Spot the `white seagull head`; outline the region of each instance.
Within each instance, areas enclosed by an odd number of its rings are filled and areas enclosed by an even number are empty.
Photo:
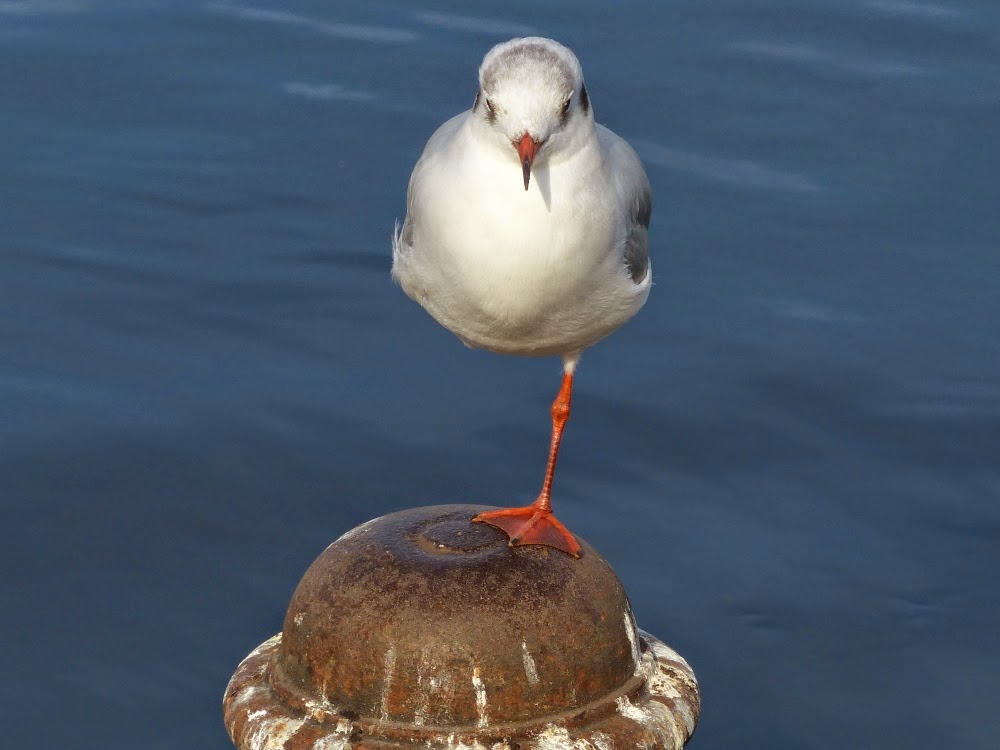
[[[537,162],[556,158],[560,152],[586,142],[594,130],[593,113],[584,83],[581,65],[571,50],[549,38],[525,37],[498,44],[486,54],[479,70],[479,87],[472,113],[482,131],[520,164],[524,187],[528,190],[532,166]]]

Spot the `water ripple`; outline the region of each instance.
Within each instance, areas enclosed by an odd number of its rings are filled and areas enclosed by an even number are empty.
[[[363,90],[351,89],[337,83],[313,84],[302,82],[288,82],[282,85],[282,90],[288,94],[314,100],[337,101],[357,102],[370,101],[376,98],[376,94]]]
[[[862,316],[854,313],[834,309],[814,302],[779,299],[771,299],[757,298],[753,301],[763,306],[776,316],[790,319],[803,323],[827,324],[831,325],[844,324],[858,324],[865,323],[866,319]]]
[[[749,160],[736,160],[704,156],[640,140],[630,140],[637,153],[648,163],[676,170],[695,174],[720,182],[750,187],[813,194],[826,192],[827,188],[803,175],[780,171]]]
[[[207,9],[242,19],[306,28],[328,36],[344,39],[388,43],[407,43],[419,38],[419,34],[408,30],[362,24],[325,21],[295,13],[258,7],[245,7],[223,2],[213,2],[208,4]]]
[[[451,13],[423,11],[416,13],[415,17],[418,21],[427,25],[450,30],[478,34],[504,36],[530,36],[538,34],[536,27],[500,20],[462,15]]]
[[[99,4],[93,0],[0,0],[0,15],[21,16],[33,16],[80,14],[98,10],[106,12],[110,10],[146,10],[156,7],[157,3],[152,0],[103,0]],[[1,33],[7,29],[0,29]]]
[[[89,10],[90,3],[79,0],[0,0],[0,14],[32,16],[45,14],[74,13]]]
[[[885,13],[889,15],[931,19],[954,18],[964,15],[959,9],[938,4],[915,2],[911,0],[869,0],[868,7]]]
[[[854,57],[828,50],[822,49],[807,43],[749,41],[736,43],[730,46],[734,50],[760,58],[823,65],[851,73],[883,77],[905,77],[926,74],[926,69],[906,62],[877,60]]]

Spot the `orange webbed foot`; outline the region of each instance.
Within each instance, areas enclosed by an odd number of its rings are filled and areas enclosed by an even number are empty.
[[[540,510],[534,505],[522,507],[483,512],[473,518],[473,522],[486,523],[501,529],[510,537],[510,546],[531,545],[542,545],[554,548],[578,558],[580,557],[581,547],[575,538],[550,510]]]

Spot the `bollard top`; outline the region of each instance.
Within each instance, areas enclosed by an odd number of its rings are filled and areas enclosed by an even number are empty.
[[[251,654],[234,676],[226,697],[227,725],[239,748],[326,748],[318,739],[333,736],[345,745],[456,742],[456,737],[487,744],[541,736],[548,730],[605,726],[607,737],[635,734],[635,725],[648,734],[674,708],[678,718],[668,721],[681,746],[693,729],[697,714],[697,688],[687,663],[652,637],[637,631],[627,596],[612,568],[583,540],[580,560],[541,545],[510,547],[502,530],[470,521],[484,506],[444,505],[402,511],[363,524],[332,543],[309,568],[291,598],[282,633]],[[254,714],[260,720],[301,722],[294,734],[304,744],[251,744],[249,727]],[[662,656],[674,676],[667,696],[655,697],[654,676],[662,681]],[[640,706],[654,700],[652,711]]]
[[[472,728],[489,723],[512,723],[583,706],[623,684],[635,671],[634,624],[626,593],[608,564],[589,547],[580,560],[543,546],[509,547],[505,533],[489,525],[469,523],[479,509],[474,506],[440,506],[400,512],[363,525],[328,547],[307,571],[292,598],[284,624],[280,678],[285,689],[303,695],[316,692],[343,712],[368,722],[417,722],[423,726]]]

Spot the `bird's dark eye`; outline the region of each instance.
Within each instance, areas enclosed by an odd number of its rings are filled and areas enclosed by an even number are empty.
[[[560,109],[559,114],[561,125],[564,126],[567,124],[569,118],[572,96],[569,96],[565,101]]]

